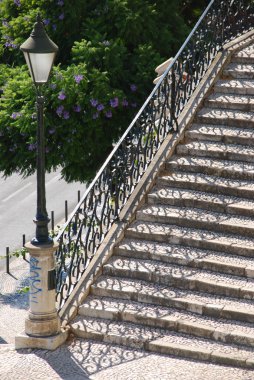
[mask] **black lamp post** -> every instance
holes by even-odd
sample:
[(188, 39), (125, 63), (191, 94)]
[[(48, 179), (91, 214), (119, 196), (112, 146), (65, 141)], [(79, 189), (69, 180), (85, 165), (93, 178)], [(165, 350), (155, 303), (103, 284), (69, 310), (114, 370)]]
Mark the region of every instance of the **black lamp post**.
[(34, 25), (34, 28), (29, 38), (22, 44), (20, 48), (24, 54), (32, 78), (36, 88), (37, 100), (36, 104), (37, 110), (37, 183), (37, 209), (34, 221), (36, 224), (36, 234), (31, 243), (34, 245), (52, 244), (52, 240), (49, 236), (48, 231), (48, 226), (49, 220), (46, 208), (45, 183), (45, 141), (44, 118), (43, 110), (44, 108), (44, 97), (42, 93), (42, 85), (47, 83), (58, 48), (56, 44), (49, 38), (44, 28), (40, 15), (37, 16), (37, 21)]

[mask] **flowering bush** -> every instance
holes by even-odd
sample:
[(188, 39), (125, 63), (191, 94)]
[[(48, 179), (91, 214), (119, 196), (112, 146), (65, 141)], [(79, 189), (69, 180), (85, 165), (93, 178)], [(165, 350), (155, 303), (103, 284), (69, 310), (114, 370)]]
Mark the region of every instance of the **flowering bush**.
[(2, 43), (0, 49), (0, 129), (0, 169), (6, 176), (17, 170), (27, 176), (35, 170), (36, 134), (36, 126), (35, 95), (33, 86), (19, 46), (29, 36), (38, 11), (42, 16), (48, 34), (59, 46), (59, 55), (49, 83), (44, 89), (46, 100), (45, 122), (46, 126), (46, 169), (50, 170), (60, 165), (64, 177), (69, 181), (76, 180), (85, 181), (90, 179), (112, 149), (112, 144), (126, 128), (151, 89), (155, 67), (174, 52), (187, 31), (179, 12), (179, 0), (162, 0), (158, 2), (151, 0), (71, 0), (1, 0), (0, 5), (0, 38)]

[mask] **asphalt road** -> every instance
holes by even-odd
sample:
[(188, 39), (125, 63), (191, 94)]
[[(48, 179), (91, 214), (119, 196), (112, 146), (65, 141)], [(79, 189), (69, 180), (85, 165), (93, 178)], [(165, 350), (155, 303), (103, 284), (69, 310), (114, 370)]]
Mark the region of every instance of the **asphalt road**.
[[(13, 175), (5, 179), (0, 177), (0, 257), (5, 256), (6, 252), (6, 246), (10, 247), (10, 252), (22, 246), (22, 235), (26, 234), (26, 241), (28, 241), (34, 236), (35, 228), (33, 221), (36, 211), (36, 175), (30, 176), (24, 179), (18, 175)], [(76, 205), (78, 200), (78, 189), (81, 193), (81, 198), (85, 190), (85, 184), (73, 183), (67, 184), (61, 177), (60, 170), (46, 175), (46, 189), (47, 209), (49, 218), (53, 210), (55, 215), (55, 225), (64, 219), (65, 211), (65, 200), (68, 200), (68, 212), (71, 213)], [(51, 228), (51, 223), (48, 227)]]

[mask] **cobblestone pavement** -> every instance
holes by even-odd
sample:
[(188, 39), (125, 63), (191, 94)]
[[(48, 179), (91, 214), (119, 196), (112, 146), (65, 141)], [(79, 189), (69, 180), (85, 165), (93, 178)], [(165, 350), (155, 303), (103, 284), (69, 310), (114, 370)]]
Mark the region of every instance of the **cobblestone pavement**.
[(54, 351), (24, 349), (16, 351), (13, 346), (15, 335), (24, 330), (24, 320), (27, 314), (28, 304), (28, 294), (19, 291), (28, 285), (28, 263), (21, 259), (17, 259), (10, 264), (11, 275), (0, 272), (0, 380), (53, 380), (57, 379), (70, 380), (106, 380), (110, 379), (119, 380), (235, 380), (254, 380), (254, 371), (244, 369), (222, 366), (170, 357), (98, 342), (86, 341), (77, 339), (72, 336), (66, 344)]

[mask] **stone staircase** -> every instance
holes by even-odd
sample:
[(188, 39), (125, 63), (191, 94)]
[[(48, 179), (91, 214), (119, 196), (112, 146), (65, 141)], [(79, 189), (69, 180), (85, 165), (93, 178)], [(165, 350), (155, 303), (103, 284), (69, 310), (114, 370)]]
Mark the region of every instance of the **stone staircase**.
[(136, 214), (136, 219), (125, 232), (125, 237), (115, 249), (110, 261), (103, 266), (103, 273), (91, 287), (91, 292), (79, 310), (79, 314), (71, 324), (72, 332), (80, 337), (125, 345), (150, 351), (237, 366), (254, 367), (254, 201), (254, 44), (235, 54), (205, 101), (192, 126), (186, 131), (184, 141), (178, 145), (175, 153), (165, 165), (165, 170), (157, 180), (156, 185), (147, 196), (147, 202)]

